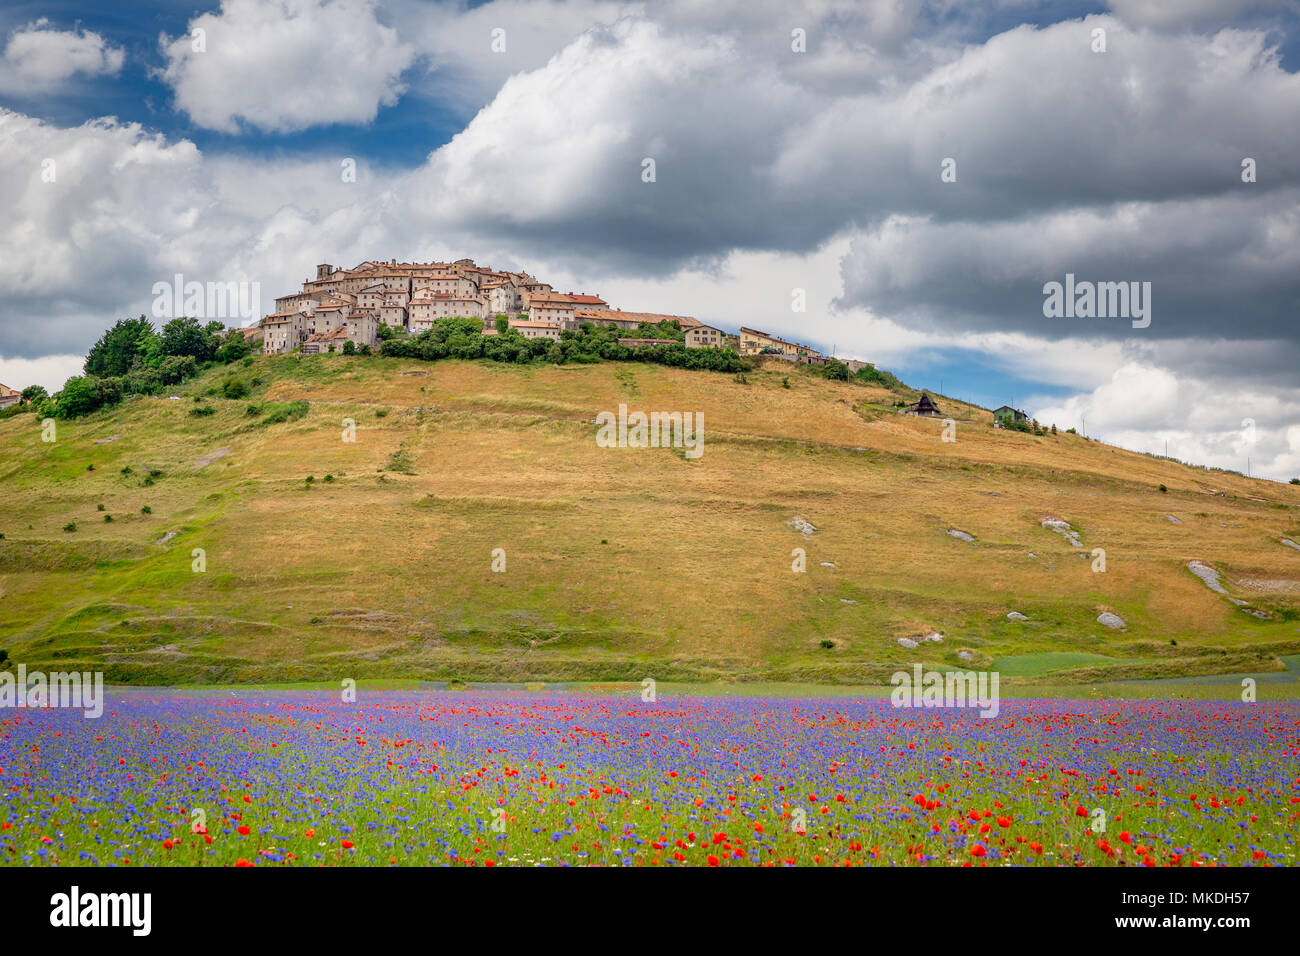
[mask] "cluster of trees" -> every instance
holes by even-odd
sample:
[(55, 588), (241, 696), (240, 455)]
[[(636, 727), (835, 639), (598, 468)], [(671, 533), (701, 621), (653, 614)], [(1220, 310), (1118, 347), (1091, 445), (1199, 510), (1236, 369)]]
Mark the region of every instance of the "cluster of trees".
[(618, 339), (628, 334), (618, 329), (585, 323), (577, 330), (562, 330), (560, 340), (526, 338), (516, 330), (509, 328), (504, 316), (497, 316), (495, 336), (483, 336), (477, 319), (449, 318), (437, 320), (429, 330), (414, 336), (390, 336), (383, 342), (382, 353), (387, 356), (428, 360), (447, 358), (476, 359), (480, 358), (509, 363), (552, 362), (592, 363), (602, 361), (639, 361), (684, 368), (736, 373), (749, 370), (753, 363), (730, 350), (713, 348), (687, 349), (684, 343), (684, 332), (674, 320), (655, 325), (643, 324), (636, 337), (671, 338), (680, 343), (634, 348), (619, 345)]
[(222, 322), (214, 321), (202, 325), (194, 318), (172, 319), (157, 332), (145, 316), (135, 319), (122, 319), (105, 332), (89, 351), (84, 364), (84, 375), (69, 378), (60, 392), (50, 397), (39, 385), (23, 391), (24, 402), (34, 407), (38, 414), (58, 418), (73, 418), (112, 405), (133, 394), (153, 394), (196, 375), (200, 370), (213, 364), (227, 364), (248, 355), (251, 350), (240, 331), (226, 329)]
[(861, 383), (878, 385), (892, 390), (905, 387), (899, 379), (890, 372), (877, 369), (874, 365), (866, 364), (855, 373), (850, 372), (849, 367), (844, 363), (832, 357), (822, 368), (822, 373), (827, 379), (841, 381), (857, 381)]

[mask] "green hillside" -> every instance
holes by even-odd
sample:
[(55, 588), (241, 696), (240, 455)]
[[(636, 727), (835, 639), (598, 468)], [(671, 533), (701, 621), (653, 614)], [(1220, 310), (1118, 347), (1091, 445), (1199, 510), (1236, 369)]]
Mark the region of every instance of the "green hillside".
[[(30, 667), (104, 669), (111, 680), (153, 683), (401, 678), (485, 680), (751, 680), (847, 683), (879, 681), (904, 664), (1000, 666), (1006, 682), (1081, 682), (1241, 673), (1290, 675), (1280, 657), (1300, 653), (1300, 552), (1281, 540), (1300, 541), (1300, 489), (1123, 451), (1067, 433), (1040, 436), (992, 429), (989, 413), (937, 398), (958, 423), (954, 442), (942, 441), (942, 423), (896, 415), (895, 403), (916, 393), (826, 379), (781, 362), (742, 376), (626, 362), (567, 366), (291, 354), (210, 371), (157, 397), (138, 397), (82, 418), (58, 421), (56, 441), (42, 442), (40, 419), (28, 413), (0, 419), (0, 648)], [(634, 409), (702, 412), (705, 454), (693, 461), (676, 449), (598, 448), (593, 418), (623, 403)], [(1218, 571), (1226, 594), (1215, 592), (1187, 567), (1196, 560)], [(240, 400), (220, 397), (231, 374), (251, 388)], [(1082, 547), (1042, 522), (1066, 521)], [(1094, 572), (1093, 548), (1105, 549), (1106, 571)], [(1123, 630), (1097, 623), (1103, 613), (1118, 614)], [(806, 571), (792, 572), (796, 548), (806, 551)], [(504, 549), (505, 572), (493, 572), (493, 549)]]

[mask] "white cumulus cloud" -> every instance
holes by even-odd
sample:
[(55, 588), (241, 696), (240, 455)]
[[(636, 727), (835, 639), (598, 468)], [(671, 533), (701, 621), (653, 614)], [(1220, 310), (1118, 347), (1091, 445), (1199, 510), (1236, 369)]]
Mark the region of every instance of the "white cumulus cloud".
[(8, 92), (37, 92), (50, 89), (79, 74), (89, 77), (117, 74), (123, 66), (125, 55), (123, 49), (110, 45), (100, 34), (80, 29), (65, 31), (54, 29), (47, 19), (42, 18), (13, 32), (6, 43), (0, 63), (0, 90)]
[(223, 0), (220, 10), (196, 16), (189, 23), (189, 34), (174, 38), (163, 36), (160, 41), (167, 63), (161, 77), (173, 89), (176, 105), (200, 126), (229, 133), (239, 132), (241, 124), (267, 131), (286, 132), (335, 123), (362, 124), (372, 122), (381, 106), (393, 105), (406, 89), (399, 78), (415, 57), (415, 49), (401, 40), (396, 30), (379, 22), (373, 0)]

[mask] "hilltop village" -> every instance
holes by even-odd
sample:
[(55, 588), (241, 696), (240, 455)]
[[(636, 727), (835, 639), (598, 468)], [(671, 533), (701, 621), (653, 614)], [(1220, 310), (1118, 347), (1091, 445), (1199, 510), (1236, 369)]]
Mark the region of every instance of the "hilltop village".
[[(615, 309), (598, 294), (563, 292), (525, 272), (500, 271), (476, 264), (471, 258), (450, 262), (410, 263), (366, 261), (348, 270), (325, 262), (316, 266), (316, 277), (303, 281), (301, 291), (276, 298), (276, 310), (243, 332), (251, 344), (260, 344), (267, 355), (299, 350), (304, 354), (348, 351), (374, 348), (394, 330), (415, 335), (430, 329), (439, 318), (462, 318), (482, 321), (482, 335), (499, 335), (499, 318), (525, 338), (559, 340), (564, 330), (577, 330), (584, 324), (612, 327), (634, 333), (643, 326), (673, 321), (682, 329), (686, 348), (728, 348), (742, 355), (783, 359), (802, 364), (825, 365), (831, 358), (812, 347), (742, 326), (736, 334), (687, 316)], [(620, 344), (633, 348), (679, 343), (675, 340), (632, 336), (619, 339)], [(867, 363), (842, 359), (852, 372)]]
[[(49, 397), (65, 417), (115, 403), (125, 394), (152, 394), (193, 374), (208, 360), (228, 362), (257, 348), (267, 355), (369, 354), (380, 350), (389, 355), (428, 358), (424, 333), (438, 333), (440, 323), (453, 319), (488, 338), (505, 335), (530, 340), (530, 354), (602, 328), (617, 330), (616, 344), (629, 351), (646, 350), (644, 358), (659, 361), (679, 349), (710, 351), (676, 355), (671, 365), (728, 370), (742, 359), (771, 359), (820, 368), (825, 377), (846, 379), (852, 375), (894, 387), (902, 384), (863, 360), (830, 357), (814, 347), (744, 326), (733, 332), (686, 315), (622, 310), (595, 293), (561, 292), (527, 272), (497, 271), (466, 258), (450, 262), (365, 261), (349, 269), (322, 262), (298, 291), (275, 298), (275, 310), (250, 327), (226, 330), (217, 321), (202, 329), (196, 319), (176, 319), (164, 329), (156, 351), (166, 361), (140, 362), (148, 341), (158, 338), (146, 319), (120, 321), (96, 344), (87, 360), (86, 375), (69, 378), (63, 391), (52, 397), (37, 385), (21, 391), (0, 384), (0, 413)], [(1020, 410), (1004, 405), (993, 412), (995, 427), (1039, 432), (1040, 426)], [(947, 415), (926, 392), (911, 404), (896, 402), (899, 413), (939, 419)]]

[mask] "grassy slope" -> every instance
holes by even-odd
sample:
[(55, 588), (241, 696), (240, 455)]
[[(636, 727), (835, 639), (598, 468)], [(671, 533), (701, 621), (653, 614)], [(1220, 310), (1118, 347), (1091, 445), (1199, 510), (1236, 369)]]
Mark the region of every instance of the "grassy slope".
[[(57, 443), (43, 444), (33, 415), (0, 421), (0, 646), (31, 667), (96, 665), (113, 679), (140, 681), (315, 680), (362, 677), (711, 680), (726, 678), (858, 683), (884, 679), (900, 663), (956, 664), (960, 648), (1022, 680), (1080, 681), (1282, 670), (1278, 655), (1300, 652), (1300, 553), (1277, 543), (1280, 535), (1300, 539), (1300, 488), (1181, 466), (1066, 435), (1036, 437), (991, 429), (988, 413), (940, 403), (975, 423), (959, 425), (956, 443), (941, 442), (939, 422), (906, 419), (885, 411), (896, 395), (782, 366), (752, 374), (745, 385), (726, 375), (620, 364), (559, 368), (322, 357), (261, 359), (239, 375), (265, 381), (250, 400), (209, 399), (217, 414), (192, 418), (192, 400), (227, 374), (215, 372), (176, 390), (182, 401), (147, 397), (60, 427)], [(703, 411), (706, 452), (695, 462), (670, 450), (598, 449), (591, 418), (622, 401), (634, 409)], [(1185, 568), (1194, 557), (1221, 569), (1231, 592), (1273, 615), (1259, 620), (1209, 590)], [(1039, 527), (1047, 515), (1070, 520), (1087, 548), (1106, 548), (1108, 571), (1096, 575), (1061, 537)], [(310, 400), (306, 418), (268, 426), (245, 414), (250, 401)], [(943, 631), (945, 642), (908, 652), (896, 639)], [(400, 448), (411, 453), (415, 474), (381, 471)], [(1102, 609), (1125, 617), (1128, 633), (1109, 631), (1094, 621)], [(808, 573), (791, 573), (791, 549), (807, 548)], [(798, 514), (820, 529), (807, 539), (786, 524)], [(491, 573), (491, 551), (507, 550), (507, 573)], [(357, 420), (357, 442), (340, 440), (345, 416)], [(191, 571), (193, 548), (206, 550), (207, 572)], [(976, 536), (974, 545), (946, 534), (953, 526)], [(151, 467), (165, 472), (151, 487), (141, 480)], [(220, 448), (229, 453), (201, 467), (196, 463)], [(1005, 619), (1011, 609), (1029, 615), (1028, 624)]]

